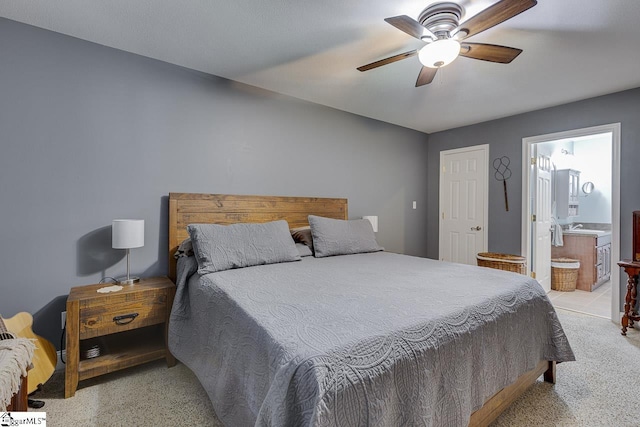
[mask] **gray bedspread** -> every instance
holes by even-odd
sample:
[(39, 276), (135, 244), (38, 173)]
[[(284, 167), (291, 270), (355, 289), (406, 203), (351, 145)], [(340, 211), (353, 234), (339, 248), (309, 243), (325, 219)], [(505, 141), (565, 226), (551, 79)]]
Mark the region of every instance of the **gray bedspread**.
[(542, 360), (567, 361), (575, 358), (547, 295), (535, 280), (513, 273), (382, 252), (315, 259), (309, 256), (301, 261), (245, 268), (197, 276), (194, 258), (180, 260), (177, 290), (169, 326), (169, 350), (196, 374), (212, 401), (216, 414), (228, 426), (368, 426), (467, 426), (470, 415), (491, 396)]

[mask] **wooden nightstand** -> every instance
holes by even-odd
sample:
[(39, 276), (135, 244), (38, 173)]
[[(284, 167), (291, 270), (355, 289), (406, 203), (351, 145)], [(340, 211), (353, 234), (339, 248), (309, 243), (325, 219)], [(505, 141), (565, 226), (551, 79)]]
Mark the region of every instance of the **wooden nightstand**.
[[(169, 318), (175, 292), (175, 286), (168, 277), (146, 278), (132, 285), (125, 285), (121, 291), (99, 294), (98, 289), (114, 285), (109, 283), (76, 287), (72, 287), (67, 300), (65, 394), (65, 399), (74, 395), (79, 381), (166, 357), (168, 367), (175, 366), (175, 359), (168, 350), (167, 337)], [(100, 348), (100, 355), (92, 358), (84, 358), (85, 350), (96, 345)]]

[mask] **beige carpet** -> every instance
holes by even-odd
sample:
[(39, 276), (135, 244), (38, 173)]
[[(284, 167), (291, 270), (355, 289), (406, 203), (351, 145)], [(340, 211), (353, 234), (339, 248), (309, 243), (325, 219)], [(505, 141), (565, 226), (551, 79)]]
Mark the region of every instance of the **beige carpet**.
[[(621, 336), (617, 327), (607, 320), (562, 310), (557, 310), (578, 361), (558, 365), (556, 386), (539, 381), (495, 422), (494, 426), (571, 426), (640, 427), (640, 405), (637, 397), (640, 390), (640, 331), (630, 330), (626, 338)], [(203, 389), (189, 369), (180, 364), (168, 370), (163, 362), (156, 362), (82, 382), (75, 397), (63, 400), (64, 376), (62, 371), (55, 373), (37, 397), (46, 402), (47, 421), (50, 426), (173, 426), (179, 425), (200, 426), (221, 426)]]

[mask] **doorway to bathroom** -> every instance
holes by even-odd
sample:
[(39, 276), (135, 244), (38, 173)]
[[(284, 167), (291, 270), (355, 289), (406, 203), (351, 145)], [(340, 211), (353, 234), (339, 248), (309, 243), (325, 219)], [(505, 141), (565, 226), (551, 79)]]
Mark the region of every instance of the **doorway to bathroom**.
[(522, 253), (526, 256), (530, 274), (538, 280), (546, 291), (554, 306), (612, 319), (617, 322), (620, 318), (619, 268), (612, 268), (619, 258), (619, 174), (620, 124), (612, 124), (527, 138), (523, 139), (523, 166), (523, 189)]

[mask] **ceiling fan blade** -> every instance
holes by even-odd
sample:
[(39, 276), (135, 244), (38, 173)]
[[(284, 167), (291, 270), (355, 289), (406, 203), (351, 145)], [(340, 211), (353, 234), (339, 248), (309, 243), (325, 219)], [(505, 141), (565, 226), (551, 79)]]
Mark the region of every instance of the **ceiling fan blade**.
[(418, 76), (415, 87), (423, 86), (432, 82), (437, 72), (438, 68), (431, 68), (423, 66)]
[(460, 24), (453, 33), (460, 31), (466, 32), (463, 38), (472, 36), (501, 23), (529, 9), (537, 4), (537, 0), (501, 0)]
[(413, 56), (417, 54), (417, 50), (402, 53), (394, 56), (379, 60), (369, 64), (358, 67), (357, 70), (362, 72), (366, 71), (385, 65), (405, 59)]
[(430, 31), (419, 23), (410, 17), (406, 15), (402, 15), (394, 17), (386, 18), (385, 17), (385, 21), (398, 29), (415, 38), (420, 39), (425, 35), (430, 37), (435, 40), (436, 36)]
[(460, 56), (497, 63), (509, 63), (519, 55), (523, 51), (520, 49), (504, 46), (480, 43), (471, 43), (463, 42), (460, 51)]

